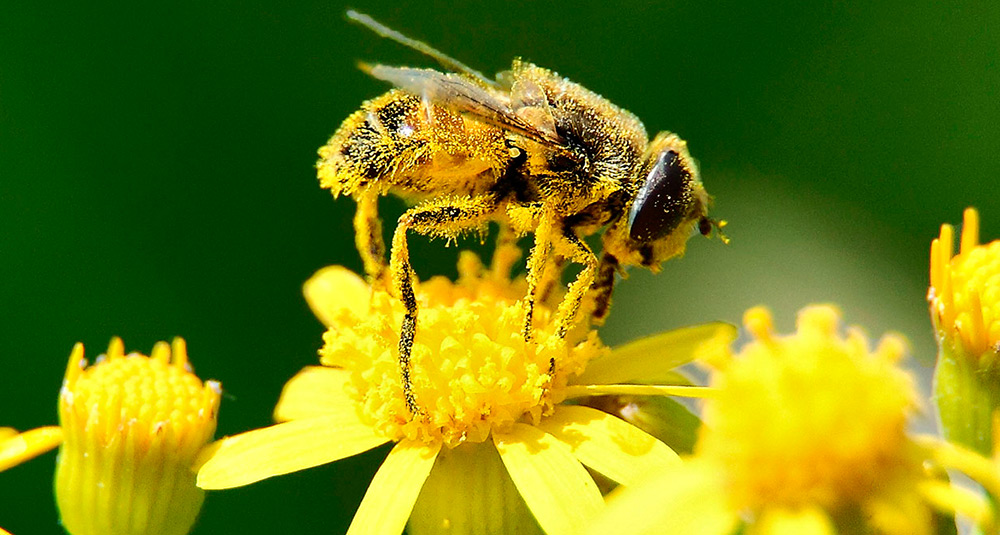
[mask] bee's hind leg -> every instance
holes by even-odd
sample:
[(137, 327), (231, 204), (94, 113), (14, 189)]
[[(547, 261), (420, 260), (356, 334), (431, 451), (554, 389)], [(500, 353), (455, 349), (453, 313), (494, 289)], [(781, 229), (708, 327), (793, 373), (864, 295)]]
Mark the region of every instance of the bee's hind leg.
[(519, 258), (521, 254), (520, 250), (517, 246), (518, 236), (509, 223), (502, 221), (498, 221), (499, 228), (493, 253), (490, 266), (490, 274), (500, 280), (509, 280), (511, 276), (511, 271), (514, 264)]
[(591, 319), (592, 323), (598, 325), (603, 325), (610, 309), (612, 295), (615, 282), (615, 277), (621, 267), (616, 257), (605, 251), (601, 256), (592, 288), (594, 303), (594, 309)]
[(385, 284), (386, 266), (385, 254), (386, 250), (382, 230), (382, 223), (378, 213), (378, 204), (379, 193), (373, 188), (357, 195), (355, 200), (357, 205), (353, 223), (355, 231), (355, 243), (362, 260), (365, 272), (369, 279), (369, 283), (374, 287), (378, 284)]
[(533, 314), (535, 305), (539, 298), (539, 288), (544, 285), (546, 260), (551, 256), (552, 244), (553, 218), (547, 215), (540, 218), (539, 224), (534, 233), (534, 244), (529, 254), (527, 262), (527, 287), (525, 321), (522, 334), (526, 342), (531, 342), (533, 337)]
[(410, 263), (406, 233), (410, 229), (421, 234), (448, 239), (455, 239), (466, 230), (484, 227), (499, 205), (499, 199), (491, 194), (474, 197), (456, 197), (431, 200), (408, 210), (399, 218), (393, 237), (390, 258), (390, 268), (394, 288), (405, 309), (399, 340), (398, 353), (401, 379), (407, 408), (414, 417), (422, 413), (413, 391), (411, 358), (416, 331), (418, 310), (413, 283), (413, 271)]
[(594, 285), (595, 279), (599, 271), (599, 263), (597, 258), (586, 243), (570, 229), (564, 229), (560, 241), (559, 252), (572, 261), (582, 264), (583, 268), (578, 274), (576, 278), (568, 287), (567, 292), (559, 306), (556, 317), (556, 336), (563, 339), (574, 325), (583, 299), (588, 290)]

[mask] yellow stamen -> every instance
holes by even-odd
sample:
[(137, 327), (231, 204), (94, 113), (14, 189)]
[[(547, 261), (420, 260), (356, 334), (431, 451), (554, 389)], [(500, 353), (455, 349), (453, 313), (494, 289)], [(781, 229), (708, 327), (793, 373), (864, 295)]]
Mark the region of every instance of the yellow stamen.
[(970, 253), (973, 249), (979, 245), (979, 216), (977, 211), (970, 207), (965, 210), (963, 214), (963, 227), (960, 248), (960, 254)]

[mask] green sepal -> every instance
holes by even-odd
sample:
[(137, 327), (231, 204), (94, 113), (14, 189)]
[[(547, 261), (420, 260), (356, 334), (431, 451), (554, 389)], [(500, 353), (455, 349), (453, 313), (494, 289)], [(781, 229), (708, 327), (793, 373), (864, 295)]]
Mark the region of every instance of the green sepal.
[(507, 472), (492, 442), (479, 443), (465, 443), (451, 449), (443, 448), (417, 500), (409, 520), (407, 531), (410, 535), (430, 535), (446, 533), (450, 535), (497, 535), (513, 533), (529, 535), (544, 535)]
[(632, 424), (660, 440), (679, 454), (690, 454), (693, 450), (701, 420), (684, 405), (670, 398), (661, 396), (596, 396), (588, 399), (584, 404), (612, 414)]
[(942, 432), (947, 440), (965, 446), (986, 456), (993, 455), (993, 415), (1000, 407), (1000, 368), (981, 366), (982, 356), (968, 354), (962, 345), (945, 340), (940, 345), (933, 383), (933, 395)]

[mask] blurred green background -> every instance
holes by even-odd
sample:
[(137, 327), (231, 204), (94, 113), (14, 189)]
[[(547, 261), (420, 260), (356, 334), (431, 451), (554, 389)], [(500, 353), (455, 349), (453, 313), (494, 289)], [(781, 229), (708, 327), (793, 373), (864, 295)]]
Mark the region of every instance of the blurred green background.
[[(356, 59), (431, 67), (429, 60), (344, 21), (344, 3), (292, 2), (67, 3), (59, 6), (7, 1), (0, 13), (0, 424), (23, 429), (56, 422), (55, 401), (71, 344), (83, 340), (91, 357), (103, 352), (111, 335), (122, 335), (128, 349), (148, 352), (155, 341), (184, 335), (198, 374), (224, 383), (220, 436), (266, 425), (284, 380), (315, 360), (322, 330), (301, 299), (300, 285), (314, 270), (333, 262), (361, 269), (351, 238), (352, 203), (319, 190), (314, 173), (315, 151), (359, 103), (387, 89), (355, 68)], [(687, 139), (716, 202), (714, 214), (730, 221), (731, 246), (694, 238), (685, 259), (668, 263), (660, 275), (637, 271), (620, 287), (603, 337), (612, 344), (668, 328), (716, 319), (738, 322), (745, 308), (762, 302), (774, 308), (781, 329), (792, 328), (796, 309), (813, 302), (837, 302), (850, 323), (863, 324), (874, 337), (895, 329), (910, 337), (917, 362), (926, 366), (934, 354), (925, 301), (928, 246), (942, 222), (958, 223), (967, 204), (982, 209), (984, 239), (1000, 237), (1000, 66), (1000, 10), (990, 2), (893, 2), (573, 3), (427, 2), (353, 6), (486, 72), (501, 70), (517, 55), (558, 71), (639, 115), (651, 131), (673, 130)], [(195, 533), (343, 533), (385, 449), (358, 457), (234, 490), (211, 493)], [(0, 525), (18, 535), (61, 533), (51, 492), (53, 453), (0, 475)], [(414, 238), (411, 246), (420, 274), (452, 273), (456, 249)], [(402, 204), (386, 200), (386, 217), (394, 220)]]

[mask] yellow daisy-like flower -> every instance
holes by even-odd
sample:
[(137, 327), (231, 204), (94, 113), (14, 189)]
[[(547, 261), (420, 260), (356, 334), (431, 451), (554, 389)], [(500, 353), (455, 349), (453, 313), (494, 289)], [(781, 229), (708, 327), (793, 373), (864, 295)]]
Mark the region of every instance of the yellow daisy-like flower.
[(77, 344), (71, 353), (59, 399), (60, 427), (45, 427), (0, 439), (0, 467), (12, 466), (61, 444), (54, 483), (63, 527), (73, 535), (182, 535), (188, 533), (200, 509), (205, 493), (195, 485), (194, 459), (214, 434), (221, 389), (216, 381), (203, 382), (191, 372), (183, 339), (174, 339), (173, 350), (164, 342), (157, 343), (149, 357), (136, 353), (124, 354), (122, 340), (113, 338), (107, 352), (88, 367), (82, 344)]
[(1000, 407), (1000, 239), (985, 245), (979, 245), (979, 216), (975, 209), (969, 208), (965, 211), (958, 255), (953, 255), (954, 229), (949, 225), (942, 225), (939, 237), (932, 242), (929, 298), (932, 321), (938, 334), (939, 352), (935, 373), (935, 400), (943, 429), (947, 438), (987, 455), (992, 450), (991, 417)]
[(570, 399), (605, 393), (641, 394), (700, 393), (698, 388), (648, 384), (668, 375), (669, 369), (702, 353), (723, 350), (736, 334), (731, 326), (718, 324), (669, 333), (610, 352), (587, 329), (578, 329), (567, 342), (554, 338), (551, 308), (536, 305), (536, 344), (526, 344), (521, 333), (524, 315), (522, 281), (511, 282), (503, 260), (486, 272), (472, 254), (463, 254), (458, 284), (437, 277), (417, 286), (420, 320), (413, 352), (413, 390), (424, 412), (415, 418), (406, 410), (396, 353), (402, 306), (383, 291), (370, 289), (358, 276), (338, 266), (324, 269), (306, 283), (305, 293), (316, 314), (329, 326), (321, 356), (323, 366), (306, 368), (287, 384), (274, 414), (280, 424), (225, 439), (199, 472), (198, 484), (204, 488), (228, 488), (344, 458), (388, 442), (396, 443), (375, 476), (347, 533), (399, 534), (409, 520), (411, 533), (502, 533), (538, 529), (551, 534), (578, 533), (603, 506), (602, 494), (584, 465), (621, 484), (633, 484), (647, 473), (678, 463), (678, 456), (662, 443), (632, 425), (596, 409), (563, 403)]
[(762, 308), (748, 310), (744, 326), (754, 338), (734, 357), (715, 362), (710, 384), (717, 393), (705, 401), (704, 423), (691, 460), (636, 489), (624, 489), (589, 533), (680, 533), (731, 534), (746, 520), (748, 533), (780, 534), (864, 533), (930, 534), (934, 524), (928, 500), (917, 489), (929, 482), (922, 467), (924, 452), (905, 432), (907, 414), (917, 405), (912, 378), (896, 365), (904, 352), (904, 341), (897, 336), (886, 335), (872, 353), (864, 334), (851, 328), (845, 337), (839, 333), (839, 312), (830, 306), (814, 306), (800, 312), (797, 334), (776, 337), (769, 312)]

